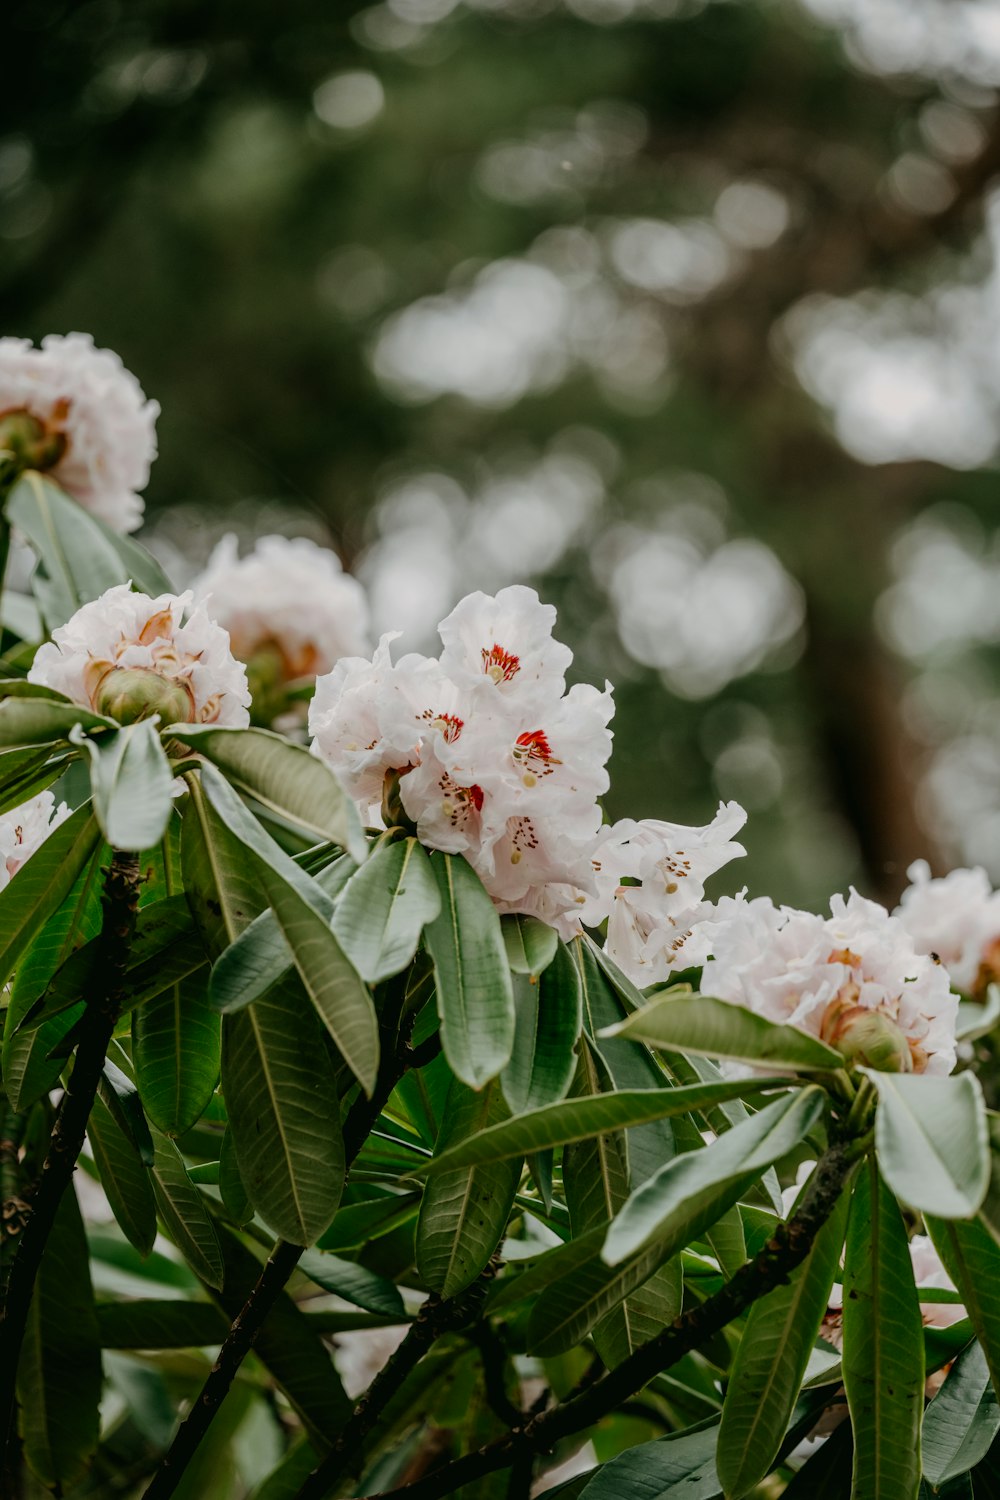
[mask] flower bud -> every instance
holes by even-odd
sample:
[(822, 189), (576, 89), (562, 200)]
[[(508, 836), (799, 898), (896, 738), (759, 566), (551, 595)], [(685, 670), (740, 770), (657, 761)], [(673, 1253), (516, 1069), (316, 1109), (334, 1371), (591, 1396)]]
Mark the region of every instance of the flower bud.
[(184, 683), (146, 668), (113, 668), (104, 676), (94, 695), (95, 710), (124, 725), (159, 715), (164, 725), (195, 721), (194, 702), (191, 692)]
[(384, 824), (387, 829), (396, 827), (404, 829), (408, 834), (416, 834), (416, 828), (403, 807), (400, 792), (401, 773), (396, 770), (389, 770), (384, 776), (381, 812)]
[(26, 409), (13, 409), (0, 413), (0, 447), (12, 455), (18, 469), (46, 470), (55, 466), (64, 455), (67, 445), (66, 435), (57, 427), (48, 426)]
[(900, 1028), (885, 1013), (835, 1000), (826, 1012), (821, 1030), (821, 1039), (838, 1050), (850, 1065), (861, 1064), (879, 1071), (904, 1073), (913, 1071), (913, 1059), (909, 1043)]

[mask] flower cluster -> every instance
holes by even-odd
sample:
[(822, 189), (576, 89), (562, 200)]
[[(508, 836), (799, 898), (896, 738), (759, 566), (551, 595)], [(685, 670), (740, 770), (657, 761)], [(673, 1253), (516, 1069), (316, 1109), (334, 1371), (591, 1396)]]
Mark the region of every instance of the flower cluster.
[(787, 907), (777, 908), (769, 898), (723, 898), (705, 924), (704, 941), (712, 952), (702, 971), (702, 992), (745, 1007), (775, 1022), (789, 1024), (824, 1040), (850, 1056), (895, 1070), (947, 1074), (954, 1068), (957, 998), (951, 993), (947, 973), (932, 957), (918, 952), (907, 929), (883, 907), (852, 892), (848, 898), (832, 897), (830, 918)]
[(27, 339), (0, 338), (0, 446), (14, 452), (21, 466), (46, 470), (67, 493), (118, 532), (131, 532), (141, 524), (144, 503), (138, 493), (148, 482), (151, 463), (156, 455), (155, 422), (160, 410), (156, 402), (146, 400), (138, 382), (112, 351), (96, 349), (90, 336), (76, 333), (65, 336), (49, 335), (37, 349)]
[(262, 537), (247, 556), (239, 558), (237, 538), (229, 533), (216, 547), (204, 572), (191, 587), (195, 598), (209, 609), (213, 618), (229, 632), (233, 652), (251, 671), (283, 684), (330, 672), (341, 657), (360, 655), (370, 649), (367, 599), (359, 582), (344, 572), (337, 554), (305, 538), (290, 539), (276, 535)]
[(70, 813), (65, 802), (56, 807), (53, 795), (50, 791), (45, 791), (0, 817), (0, 890), (4, 889), (12, 878), (49, 835)]
[(944, 965), (956, 987), (978, 998), (982, 996), (988, 984), (1000, 980), (1000, 892), (994, 892), (986, 872), (982, 868), (954, 870), (941, 879), (931, 879), (929, 865), (923, 860), (914, 863), (907, 872), (911, 883), (904, 892), (896, 915), (910, 934), (918, 952), (934, 955)]
[(165, 724), (185, 722), (241, 727), (249, 723), (249, 694), (244, 666), (232, 657), (227, 633), (199, 607), (189, 609), (192, 595), (162, 595), (154, 599), (120, 584), (81, 608), (37, 651), (28, 680), (57, 690), (77, 703), (126, 723), (158, 713)]
[(309, 721), (315, 750), (337, 772), (369, 816), (390, 778), (398, 777), (400, 803), (425, 845), (467, 856), (501, 910), (535, 913), (568, 936), (577, 930), (580, 904), (597, 890), (592, 860), (602, 820), (597, 798), (608, 788), (606, 765), (611, 749), (612, 694), (587, 685), (564, 687), (572, 652), (551, 637), (556, 612), (527, 587), (511, 586), (492, 598), (478, 592), (465, 598), (439, 627), (443, 650), (437, 660), (410, 653), (392, 664), (389, 636), (383, 638), (372, 659), (347, 658), (318, 681)]

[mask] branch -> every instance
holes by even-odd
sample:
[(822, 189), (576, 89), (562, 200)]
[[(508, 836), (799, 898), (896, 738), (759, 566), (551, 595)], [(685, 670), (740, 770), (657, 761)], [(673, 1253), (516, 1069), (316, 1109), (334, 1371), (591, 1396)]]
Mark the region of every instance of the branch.
[[(788, 1278), (810, 1252), (815, 1236), (833, 1210), (861, 1148), (851, 1143), (838, 1143), (822, 1156), (801, 1207), (787, 1223), (779, 1224), (772, 1238), (752, 1261), (747, 1262), (718, 1293), (676, 1319), (672, 1325), (586, 1389), (543, 1412), (477, 1452), (454, 1460), (424, 1479), (368, 1498), (372, 1500), (438, 1500), (520, 1461), (522, 1455), (547, 1452), (561, 1439), (579, 1433), (628, 1401), (653, 1378), (720, 1331), (749, 1306)], [(319, 1500), (327, 1491), (310, 1492), (310, 1500)]]
[(17, 1369), (30, 1304), (38, 1271), (62, 1196), (72, 1178), (101, 1076), (110, 1040), (122, 1006), (125, 973), (135, 925), (140, 883), (139, 855), (115, 852), (105, 877), (100, 958), (94, 971), (102, 977), (95, 989), (84, 997), (86, 1004), (73, 1068), (59, 1107), (39, 1177), (25, 1196), (18, 1244), (10, 1265), (6, 1294), (0, 1312), (0, 1436), (6, 1441), (13, 1426)]

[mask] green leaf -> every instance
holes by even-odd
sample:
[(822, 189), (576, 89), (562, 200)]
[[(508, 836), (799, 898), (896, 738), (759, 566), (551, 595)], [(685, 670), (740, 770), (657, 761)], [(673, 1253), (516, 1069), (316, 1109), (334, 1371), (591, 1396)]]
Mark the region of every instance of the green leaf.
[(558, 942), (556, 952), (539, 976), (518, 974), (514, 982), (515, 1026), (514, 1045), (510, 1061), (502, 1076), (502, 1087), (509, 1107), (516, 1114), (564, 1099), (572, 1081), (576, 1064), (575, 1050), (583, 1023), (579, 971), (566, 946)]
[[(416, 1237), (417, 1266), (422, 1280), (442, 1297), (452, 1296), (473, 1282), (486, 1265), (503, 1234), (521, 1174), (521, 1160), (508, 1160), (444, 1172), (429, 1182), (421, 1204)], [(442, 1149), (500, 1118), (507, 1111), (496, 1082), (475, 1093), (456, 1080), (452, 1085), (439, 1144)]]
[(430, 860), (441, 894), (441, 914), (426, 927), (425, 942), (435, 967), (438, 1014), (441, 1020), (442, 1049), (454, 1075), (476, 1090), (497, 1076), (509, 1061), (513, 1047), (515, 1016), (509, 967), (497, 912), (477, 875), (462, 856), (435, 852)]
[(1000, 1430), (1000, 1414), (986, 1359), (978, 1341), (973, 1341), (958, 1357), (924, 1415), (922, 1438), (924, 1478), (933, 1486), (939, 1486), (971, 1469), (984, 1458)]
[(339, 946), (329, 924), (333, 908), (328, 895), (271, 840), (217, 772), (207, 765), (202, 773), (202, 785), (209, 802), (230, 833), (251, 856), (258, 883), (275, 917), (309, 998), (344, 1059), (369, 1096), (374, 1086), (379, 1057), (378, 1022), (369, 992)]
[(221, 1344), (229, 1331), (229, 1320), (213, 1303), (171, 1299), (137, 1299), (125, 1301), (97, 1303), (96, 1313), (102, 1348), (132, 1350), (163, 1350), (196, 1348)]
[(333, 933), (358, 973), (369, 983), (377, 983), (402, 971), (414, 956), (425, 925), (435, 920), (441, 912), (441, 897), (427, 853), (414, 837), (389, 843), (376, 850), (346, 884), (333, 916)]
[(595, 1475), (586, 1482), (580, 1492), (580, 1500), (674, 1500), (715, 1500), (721, 1491), (715, 1465), (715, 1454), (718, 1437), (718, 1421), (712, 1421), (702, 1427), (668, 1435), (634, 1447), (601, 1466)]
[(11, 752), (14, 748), (48, 746), (68, 741), (72, 732), (77, 728), (90, 732), (114, 733), (116, 727), (113, 721), (60, 698), (9, 696), (0, 701), (0, 748)]
[(207, 801), (197, 777), (188, 779), (189, 797), (182, 817), (181, 856), (184, 887), (193, 917), (202, 935), (207, 952), (216, 957), (228, 947), (260, 912), (264, 904), (253, 867), (246, 857), (245, 851)]
[(25, 863), (0, 894), (0, 984), (9, 978), (25, 948), (42, 926), (62, 904), (71, 891), (85, 865), (89, 862), (101, 841), (99, 829), (89, 803), (81, 807), (55, 829)]
[(877, 1089), (876, 1146), (880, 1168), (889, 1187), (909, 1206), (945, 1218), (969, 1218), (980, 1208), (989, 1186), (990, 1160), (985, 1103), (978, 1079), (968, 1072), (946, 1077), (878, 1072), (861, 1068)]
[(969, 1221), (943, 1220), (927, 1215), (924, 1222), (945, 1267), (958, 1290), (989, 1367), (995, 1392), (1000, 1396), (1000, 1248), (980, 1219)]
[(173, 808), (173, 778), (154, 720), (143, 720), (103, 734), (98, 740), (87, 738), (81, 730), (71, 731), (70, 741), (87, 752), (91, 763), (91, 782), (94, 810), (108, 842), (113, 848), (137, 852), (156, 846), (164, 836)]
[(155, 1154), (152, 1172), (154, 1192), (158, 1211), (170, 1238), (182, 1253), (194, 1272), (209, 1285), (218, 1288), (222, 1287), (223, 1263), (218, 1238), (202, 1194), (189, 1178), (182, 1158), (173, 1142), (156, 1130), (153, 1134)]
[(156, 1205), (150, 1177), (134, 1144), (122, 1130), (103, 1101), (96, 1098), (88, 1122), (87, 1132), (96, 1169), (115, 1218), (125, 1235), (143, 1257), (152, 1250), (156, 1234)]
[(167, 1135), (179, 1135), (196, 1124), (212, 1097), (219, 1075), (221, 1051), (221, 1019), (207, 999), (208, 970), (203, 966), (196, 974), (174, 984), (133, 1012), (132, 1024), (132, 1051), (138, 1086), (146, 1111), (155, 1125)]
[(678, 1116), (721, 1101), (783, 1088), (787, 1081), (775, 1078), (731, 1080), (673, 1088), (624, 1090), (568, 1099), (503, 1121), (460, 1142), (416, 1171), (412, 1175), (431, 1174), (454, 1167), (471, 1165), (524, 1154), (585, 1139), (607, 1131), (628, 1128), (645, 1122)]
[(987, 986), (985, 1002), (960, 1001), (956, 1033), (956, 1041), (974, 1041), (990, 1033), (1000, 1020), (1000, 985), (994, 983)]
[(920, 1433), (924, 1396), (924, 1345), (921, 1318), (905, 1227), (895, 1200), (871, 1161), (858, 1180), (850, 1210), (844, 1273), (843, 1373), (855, 1440), (853, 1494), (866, 1500), (909, 1500), (917, 1494), (921, 1474)]
[(222, 1081), (240, 1176), (254, 1208), (276, 1234), (295, 1244), (312, 1245), (331, 1222), (339, 1204), (344, 1176), (344, 1158), (335, 1072), (312, 1012), (295, 983), (275, 988), (249, 1008), (225, 1018), (223, 1026)]
[(808, 1133), (822, 1120), (826, 1109), (826, 1095), (815, 1085), (768, 1104), (760, 1112), (732, 1129), (705, 1150), (689, 1152), (675, 1158), (635, 1191), (610, 1228), (604, 1250), (606, 1262), (612, 1266), (654, 1241), (669, 1235), (672, 1241), (675, 1224), (689, 1226), (692, 1237), (714, 1220), (703, 1216), (703, 1211), (716, 1214), (717, 1205), (729, 1206), (765, 1169), (802, 1144)]
[(75, 1193), (65, 1192), (42, 1258), (30, 1309), (18, 1374), (18, 1388), (24, 1456), (31, 1470), (44, 1485), (63, 1494), (85, 1473), (88, 1457), (97, 1449), (102, 1378), (99, 1332), (94, 1308), (87, 1243)]
[(533, 976), (536, 980), (555, 956), (559, 942), (558, 935), (554, 929), (538, 919), (522, 913), (503, 915), (501, 925), (509, 966), (514, 973)]
[(301, 746), (265, 729), (231, 729), (206, 726), (172, 726), (170, 736), (210, 760), (234, 787), (253, 798), (265, 808), (314, 836), (317, 842), (330, 841), (346, 849), (359, 865), (365, 860), (368, 848), (355, 805), (325, 763)]
[(0, 753), (0, 815), (22, 805), (57, 780), (73, 756), (65, 754), (53, 755), (49, 745), (40, 748), (32, 747), (10, 750)]
[(372, 1312), (405, 1318), (406, 1314), (401, 1295), (394, 1283), (356, 1263), (319, 1250), (308, 1250), (300, 1257), (298, 1268), (304, 1275), (326, 1290), (357, 1306)]
[(110, 1111), (120, 1129), (135, 1147), (143, 1164), (150, 1167), (154, 1164), (155, 1152), (151, 1134), (136, 1087), (132, 1080), (131, 1065), (126, 1054), (117, 1041), (111, 1041), (98, 1086), (98, 1096)]
[(81, 605), (94, 599), (113, 586), (131, 581), (135, 587), (154, 597), (172, 591), (168, 579), (148, 551), (126, 537), (121, 536), (38, 473), (28, 471), (14, 486), (7, 501), (6, 514), (12, 525), (30, 542), (40, 561), (32, 585), (50, 631), (67, 621)]
[(239, 1173), (239, 1169), (231, 1130), (227, 1128), (220, 1147), (219, 1174), (219, 1188), (224, 1207), (236, 1225), (240, 1227), (250, 1223), (254, 1215), (254, 1211)]
[(843, 1191), (835, 1210), (817, 1236), (807, 1257), (787, 1282), (751, 1305), (728, 1382), (719, 1435), (718, 1470), (727, 1500), (740, 1500), (769, 1472), (781, 1447), (838, 1272), (847, 1221), (849, 1194)]
[(711, 1057), (766, 1065), (788, 1070), (829, 1071), (843, 1068), (843, 1057), (824, 1043), (791, 1026), (778, 1025), (738, 1005), (701, 995), (682, 994), (658, 998), (601, 1035), (630, 1037), (654, 1047), (684, 1051)]

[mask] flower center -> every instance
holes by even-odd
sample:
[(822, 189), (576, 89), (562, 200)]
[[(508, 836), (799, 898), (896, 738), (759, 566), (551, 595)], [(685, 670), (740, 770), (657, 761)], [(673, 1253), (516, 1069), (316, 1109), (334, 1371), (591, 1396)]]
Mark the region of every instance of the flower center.
[(525, 767), (522, 779), (525, 786), (531, 787), (535, 785), (539, 776), (545, 776), (551, 774), (555, 767), (562, 763), (552, 752), (546, 733), (540, 729), (518, 735), (513, 752), (515, 761)]
[(484, 673), (496, 683), (510, 682), (520, 669), (520, 660), (518, 656), (508, 651), (498, 643), (494, 643), (490, 648), (483, 647), (481, 651)]

